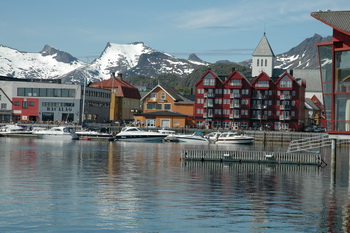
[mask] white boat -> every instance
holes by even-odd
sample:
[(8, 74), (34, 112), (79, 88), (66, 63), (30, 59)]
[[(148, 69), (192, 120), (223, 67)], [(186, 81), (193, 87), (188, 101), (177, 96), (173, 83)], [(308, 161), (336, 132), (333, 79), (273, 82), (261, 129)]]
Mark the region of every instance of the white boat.
[(113, 135), (109, 133), (105, 133), (96, 131), (88, 130), (90, 131), (79, 131), (75, 132), (78, 136), (80, 140), (113, 140)]
[(206, 138), (211, 142), (214, 143), (216, 142), (218, 138), (221, 134), (221, 132), (212, 132), (204, 136)]
[(209, 140), (208, 139), (203, 137), (203, 132), (199, 131), (195, 131), (193, 134), (187, 135), (175, 135), (179, 142), (191, 143), (196, 144), (201, 143), (208, 144), (209, 142)]
[(27, 129), (24, 127), (20, 126), (16, 124), (8, 124), (10, 125), (5, 125), (0, 128), (0, 135), (3, 136), (7, 137), (12, 136), (31, 135), (32, 133), (32, 131)]
[(38, 138), (46, 139), (65, 140), (78, 140), (79, 138), (75, 132), (74, 132), (73, 128), (64, 126), (59, 126), (57, 127), (53, 127), (47, 130), (42, 130), (35, 132), (32, 133), (36, 135), (37, 135)]
[(167, 135), (164, 139), (165, 142), (178, 142), (178, 139), (176, 137), (176, 132), (172, 130), (160, 129), (162, 130), (158, 130), (158, 132), (162, 134), (166, 134)]
[(149, 142), (162, 142), (165, 137), (167, 137), (167, 134), (165, 134), (157, 132), (150, 131), (146, 131), (138, 127), (124, 127), (126, 128), (122, 128), (121, 132), (116, 135), (115, 140), (120, 141), (130, 141)]
[(254, 141), (254, 137), (246, 135), (246, 134), (235, 132), (223, 132), (225, 133), (221, 133), (219, 137), (217, 139), (216, 144), (249, 144), (253, 142)]

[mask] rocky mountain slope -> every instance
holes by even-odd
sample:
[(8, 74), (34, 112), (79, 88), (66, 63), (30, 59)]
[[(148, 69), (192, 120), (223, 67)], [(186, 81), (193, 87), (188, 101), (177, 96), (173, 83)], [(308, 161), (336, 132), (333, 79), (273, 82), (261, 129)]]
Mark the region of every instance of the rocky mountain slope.
[[(193, 71), (201, 67), (210, 64), (198, 58), (195, 54), (191, 54), (188, 59), (180, 59), (166, 53), (152, 49), (141, 42), (126, 44), (120, 44), (108, 43), (99, 57), (89, 64), (82, 62), (68, 53), (59, 50), (46, 45), (40, 53), (33, 53), (23, 52), (0, 45), (0, 75), (5, 76), (10, 76), (18, 78), (32, 78), (53, 79), (60, 78), (63, 82), (82, 83), (85, 79), (89, 82), (94, 82), (109, 78), (111, 72), (122, 73), (124, 77), (145, 76), (153, 78), (166, 74), (176, 75), (183, 78), (188, 78)], [(330, 41), (332, 37), (325, 37), (315, 34), (314, 36), (306, 39), (297, 46), (292, 48), (288, 52), (276, 55), (276, 68), (287, 69), (293, 69), (297, 68), (306, 69), (314, 69), (318, 67), (316, 43)], [(238, 64), (250, 67), (251, 59)]]
[[(318, 64), (318, 52), (316, 44), (318, 43), (322, 43), (331, 41), (332, 37), (331, 36), (325, 37), (316, 34), (312, 37), (308, 38), (303, 41), (298, 45), (292, 48), (288, 51), (284, 53), (276, 55), (275, 68), (284, 69), (318, 69), (319, 65)], [(251, 59), (239, 63), (246, 66), (251, 66)]]
[(60, 77), (61, 75), (79, 68), (84, 66), (86, 64), (80, 61), (68, 53), (55, 49), (47, 45), (45, 45), (42, 51), (38, 53), (33, 53), (23, 52), (4, 46), (0, 46), (0, 75), (5, 76), (9, 76), (19, 78), (25, 78), (29, 79), (34, 78), (41, 78), (46, 79), (51, 78), (55, 79)]

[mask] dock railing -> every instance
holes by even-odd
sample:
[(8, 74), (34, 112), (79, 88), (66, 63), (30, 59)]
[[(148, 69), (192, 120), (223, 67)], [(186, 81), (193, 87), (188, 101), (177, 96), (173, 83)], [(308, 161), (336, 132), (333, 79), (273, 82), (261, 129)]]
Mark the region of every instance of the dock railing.
[(285, 164), (308, 165), (315, 165), (322, 166), (323, 162), (320, 153), (298, 153), (276, 152), (252, 151), (232, 151), (210, 150), (183, 150), (182, 153), (181, 158), (185, 160), (202, 161), (209, 161), (230, 162), (253, 163), (262, 163)]

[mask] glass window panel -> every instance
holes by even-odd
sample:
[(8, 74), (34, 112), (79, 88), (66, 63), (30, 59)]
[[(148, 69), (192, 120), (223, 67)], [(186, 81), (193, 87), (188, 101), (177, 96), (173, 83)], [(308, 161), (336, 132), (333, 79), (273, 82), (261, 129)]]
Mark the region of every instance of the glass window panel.
[(332, 45), (325, 45), (323, 46), (319, 46), (319, 61), (321, 65), (321, 74), (322, 82), (331, 82), (332, 80)]
[(24, 96), (24, 88), (17, 88), (17, 96)]

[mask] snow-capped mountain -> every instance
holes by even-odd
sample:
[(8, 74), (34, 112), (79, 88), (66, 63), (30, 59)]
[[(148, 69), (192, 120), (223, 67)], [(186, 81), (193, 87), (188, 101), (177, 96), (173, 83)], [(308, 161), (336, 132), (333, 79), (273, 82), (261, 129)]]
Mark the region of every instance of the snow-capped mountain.
[[(280, 54), (276, 55), (275, 68), (280, 69), (318, 69), (319, 65), (318, 60), (318, 53), (316, 43), (322, 43), (331, 41), (332, 37), (331, 36), (325, 37), (316, 34), (312, 37), (308, 38), (303, 41), (298, 45), (294, 47), (287, 52)], [(240, 64), (251, 67), (252, 59), (240, 62)]]
[[(140, 75), (151, 77), (156, 77), (162, 74), (176, 74), (181, 77), (185, 77), (198, 67), (210, 64), (198, 58), (195, 54), (191, 54), (188, 59), (180, 59), (166, 53), (152, 49), (141, 42), (125, 44), (106, 43), (107, 45), (99, 57), (89, 64), (82, 62), (68, 53), (56, 49), (46, 45), (40, 53), (33, 53), (23, 52), (4, 46), (0, 46), (0, 75), (22, 78), (62, 79), (62, 82), (83, 83), (83, 81), (94, 82), (109, 78), (111, 72), (122, 73), (124, 77), (130, 77)], [(332, 37), (325, 37), (315, 34), (313, 37), (305, 39), (302, 43), (286, 52), (276, 56), (275, 68), (290, 69), (301, 68), (314, 69), (318, 68), (317, 51), (316, 43), (330, 41)], [(238, 63), (250, 67), (251, 65), (251, 59), (240, 63)]]
[(156, 77), (162, 74), (168, 74), (166, 73), (176, 74), (182, 77), (185, 75), (190, 73), (199, 66), (208, 64), (209, 63), (192, 60), (180, 59), (169, 54), (152, 49), (141, 42), (137, 42), (129, 44), (122, 44), (108, 43), (104, 50), (98, 58), (88, 65), (75, 70), (60, 77), (63, 80), (77, 83), (85, 78), (90, 82), (94, 82), (103, 79), (109, 79), (111, 72), (120, 73), (127, 77), (142, 75), (150, 77)]
[(85, 65), (85, 64), (69, 54), (46, 45), (41, 52), (37, 53), (22, 52), (5, 46), (0, 46), (0, 75), (5, 76), (9, 76), (19, 78), (24, 78), (28, 79), (35, 78), (39, 78), (46, 79), (51, 78), (55, 79), (66, 73), (76, 69)]

